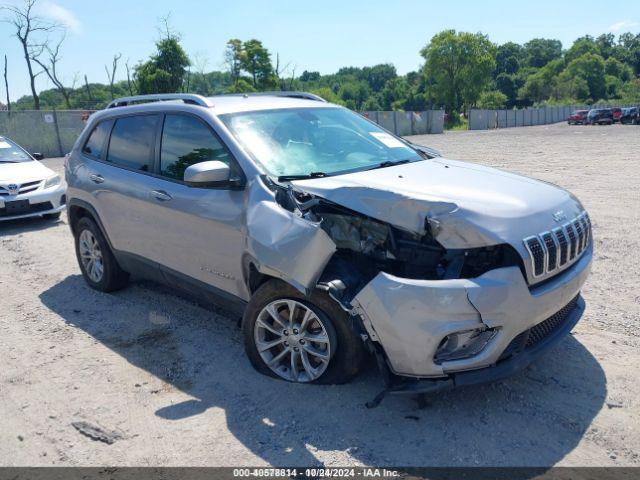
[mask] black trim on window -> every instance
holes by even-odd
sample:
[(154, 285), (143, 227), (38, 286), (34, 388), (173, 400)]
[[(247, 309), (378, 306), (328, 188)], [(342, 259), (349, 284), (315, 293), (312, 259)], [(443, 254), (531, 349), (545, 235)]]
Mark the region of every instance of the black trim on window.
[[(163, 117), (156, 141), (157, 152), (155, 158), (154, 175), (163, 180), (183, 185), (192, 188), (212, 189), (221, 190), (241, 190), (245, 188), (246, 184), (246, 175), (234, 155), (215, 130), (209, 123), (197, 115), (189, 112), (177, 111), (169, 111), (163, 113)], [(189, 116), (194, 118), (205, 126), (219, 143), (229, 156), (230, 163), (233, 163), (240, 177), (238, 182), (232, 182), (222, 186), (210, 185), (206, 184), (200, 185), (191, 185), (181, 180), (168, 177), (161, 174), (161, 159), (162, 137), (167, 115), (176, 115)], [(233, 169), (230, 164), (230, 168)]]
[[(105, 156), (112, 130), (115, 123), (114, 118), (109, 118), (97, 122), (91, 131), (86, 137), (81, 150), (81, 154), (93, 159), (98, 160), (102, 160)], [(110, 128), (109, 126), (102, 144), (99, 157), (90, 153), (86, 152), (85, 148), (89, 142), (92, 136), (101, 125), (111, 122)]]
[[(225, 143), (210, 124), (201, 117), (193, 113), (177, 110), (170, 110), (163, 112), (139, 112), (124, 114), (107, 118), (99, 121), (94, 129), (101, 123), (111, 121), (111, 126), (103, 147), (102, 154), (100, 158), (90, 155), (84, 152), (84, 146), (81, 150), (82, 154), (95, 161), (117, 168), (160, 179), (166, 181), (183, 185), (192, 188), (197, 188), (219, 190), (243, 190), (246, 185), (246, 175), (239, 162)], [(167, 114), (174, 115), (184, 115), (194, 117), (205, 125), (212, 133), (229, 155), (230, 160), (234, 163), (240, 175), (239, 183), (235, 184), (233, 183), (223, 186), (193, 186), (182, 181), (166, 177), (159, 174), (160, 168), (161, 137), (165, 119)], [(108, 149), (117, 119), (134, 116), (146, 116), (148, 115), (155, 115), (161, 117), (155, 133), (155, 138), (152, 148), (152, 157), (150, 165), (150, 171), (145, 171), (131, 168), (108, 161), (107, 162)], [(86, 138), (85, 142), (89, 140), (90, 134)]]

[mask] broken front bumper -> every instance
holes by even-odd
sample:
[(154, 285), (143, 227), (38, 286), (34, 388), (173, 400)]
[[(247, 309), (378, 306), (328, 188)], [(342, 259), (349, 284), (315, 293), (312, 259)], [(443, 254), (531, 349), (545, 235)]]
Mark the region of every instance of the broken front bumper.
[[(379, 342), (385, 351), (390, 369), (397, 375), (446, 381), (456, 378), (476, 378), (482, 369), (502, 365), (505, 351), (519, 335), (553, 316), (576, 299), (590, 271), (592, 248), (591, 246), (572, 267), (540, 285), (529, 287), (518, 267), (509, 267), (494, 270), (474, 279), (443, 280), (436, 281), (403, 279), (381, 272), (354, 298), (354, 303), (371, 338)], [(496, 334), (481, 352), (471, 357), (437, 364), (434, 359), (438, 347), (445, 336), (458, 332), (488, 327), (496, 329)], [(518, 364), (529, 362), (570, 330), (580, 317), (584, 302), (579, 298), (576, 305), (559, 326), (533, 348), (518, 353)], [(460, 372), (468, 372), (461, 376)]]

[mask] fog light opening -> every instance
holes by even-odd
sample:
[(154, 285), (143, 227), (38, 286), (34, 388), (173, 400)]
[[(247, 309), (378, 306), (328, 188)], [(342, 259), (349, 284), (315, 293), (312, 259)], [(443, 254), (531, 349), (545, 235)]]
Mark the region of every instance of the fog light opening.
[(496, 334), (498, 330), (491, 328), (477, 329), (453, 333), (448, 335), (441, 341), (434, 357), (434, 362), (439, 365), (443, 362), (464, 359), (477, 355), (484, 349)]

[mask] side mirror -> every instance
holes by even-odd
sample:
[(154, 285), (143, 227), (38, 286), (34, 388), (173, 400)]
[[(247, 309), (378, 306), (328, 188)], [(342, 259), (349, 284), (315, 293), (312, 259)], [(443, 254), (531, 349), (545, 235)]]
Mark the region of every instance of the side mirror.
[(36, 160), (42, 160), (46, 157), (41, 153), (37, 153), (35, 152), (30, 155)]
[(184, 173), (184, 180), (188, 185), (205, 187), (206, 186), (223, 186), (229, 184), (230, 180), (230, 169), (228, 165), (220, 161), (205, 161), (189, 166)]

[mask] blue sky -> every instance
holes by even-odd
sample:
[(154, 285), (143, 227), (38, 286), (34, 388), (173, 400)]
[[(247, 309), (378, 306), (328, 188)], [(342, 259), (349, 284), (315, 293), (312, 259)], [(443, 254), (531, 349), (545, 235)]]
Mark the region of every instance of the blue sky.
[[(221, 69), (224, 47), (228, 38), (261, 39), (274, 55), (279, 52), (282, 63), (295, 64), (298, 75), (305, 69), (329, 73), (343, 66), (360, 66), (391, 62), (401, 74), (418, 68), (421, 62), (419, 51), (435, 33), (447, 28), (486, 33), (496, 44), (511, 41), (523, 43), (534, 37), (558, 38), (567, 48), (575, 38), (587, 34), (640, 32), (640, 0), (603, 1), (599, 0), (474, 1), (380, 0), (267, 1), (255, 0), (230, 1), (158, 0), (40, 0), (40, 15), (66, 23), (68, 30), (60, 71), (69, 84), (76, 74), (80, 77), (86, 73), (90, 81), (106, 82), (105, 64), (109, 64), (114, 53), (120, 53), (133, 64), (153, 53), (159, 19), (171, 12), (172, 28), (181, 33), (184, 47), (192, 59), (206, 64), (207, 70)], [(0, 23), (0, 55), (8, 54), (10, 90), (13, 99), (29, 92), (25, 66), (17, 40), (11, 37), (11, 28)], [(42, 74), (37, 80), (38, 90), (51, 87)], [(4, 87), (0, 84), (0, 99), (5, 100)], [(0, 0), (0, 3), (16, 3), (21, 0)], [(116, 77), (124, 78), (124, 65)]]

